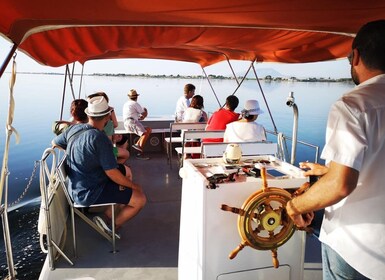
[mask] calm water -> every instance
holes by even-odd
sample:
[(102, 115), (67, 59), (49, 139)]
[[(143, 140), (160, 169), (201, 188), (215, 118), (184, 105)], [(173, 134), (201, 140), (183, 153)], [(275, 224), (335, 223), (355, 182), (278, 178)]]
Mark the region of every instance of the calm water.
[[(23, 191), (30, 177), (35, 161), (39, 160), (45, 148), (49, 147), (51, 141), (54, 136), (51, 129), (52, 122), (59, 119), (64, 77), (60, 75), (24, 74), (18, 74), (14, 93), (16, 107), (13, 125), (19, 133), (21, 138), (20, 144), (16, 146), (14, 135), (11, 139), (9, 167), (9, 184), (10, 188), (9, 203), (13, 202)], [(293, 110), (286, 105), (286, 99), (290, 91), (294, 92), (295, 101), (299, 110), (298, 139), (324, 147), (324, 135), (328, 111), (332, 103), (351, 88), (353, 84), (337, 83), (306, 83), (276, 82), (266, 83), (262, 82), (261, 86), (265, 94), (278, 131), (291, 136), (293, 123)], [(219, 106), (209, 84), (204, 80), (168, 79), (134, 78), (102, 77), (85, 77), (83, 81), (81, 98), (97, 91), (104, 91), (110, 96), (110, 104), (114, 107), (118, 116), (122, 114), (122, 107), (127, 98), (127, 92), (134, 87), (140, 95), (138, 102), (147, 108), (151, 117), (162, 116), (172, 116), (177, 98), (182, 95), (184, 84), (191, 82), (197, 86), (196, 94), (201, 94), (205, 100), (205, 110), (210, 113), (215, 111)], [(34, 279), (38, 273), (31, 274), (30, 268), (21, 268), (23, 262), (28, 262), (39, 270), (43, 257), (38, 246), (36, 233), (37, 213), (36, 206), (32, 207), (30, 211), (13, 211), (11, 232), (14, 248), (15, 261), (18, 265), (19, 279)], [(263, 100), (258, 85), (256, 81), (246, 81), (239, 89), (237, 95), (240, 100), (239, 110), (246, 99), (258, 99), (265, 113), (258, 118), (258, 122), (262, 124), (269, 130), (275, 130)], [(5, 126), (9, 100), (9, 91), (8, 86), (9, 74), (5, 74), (0, 81), (0, 127)], [(226, 97), (234, 92), (237, 85), (234, 80), (215, 80), (211, 83), (222, 106)], [(25, 197), (27, 201), (40, 195), (38, 183), (38, 178), (34, 178), (32, 186)], [(299, 161), (306, 160), (313, 160), (313, 154), (299, 146), (297, 158)], [(68, 85), (67, 100), (64, 109), (64, 120), (69, 117), (70, 92)], [(1, 278), (6, 275), (4, 254), (0, 254)], [(5, 142), (4, 129), (0, 129), (0, 151), (2, 156)], [(74, 85), (76, 98), (78, 98), (79, 79), (75, 77)], [(0, 249), (3, 253), (3, 242), (1, 238)], [(22, 234), (27, 234), (28, 239)]]

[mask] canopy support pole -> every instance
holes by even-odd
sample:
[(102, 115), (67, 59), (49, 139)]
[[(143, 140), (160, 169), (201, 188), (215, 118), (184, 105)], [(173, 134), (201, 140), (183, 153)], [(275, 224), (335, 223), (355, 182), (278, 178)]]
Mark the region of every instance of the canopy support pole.
[(222, 106), (218, 98), (214, 89), (208, 76), (206, 72), (202, 66), (202, 70), (205, 75), (206, 78), (210, 86), (217, 101), (220, 108), (222, 107)]
[(240, 85), (239, 80), (238, 82), (238, 77), (237, 77), (235, 72), (232, 66), (232, 65), (229, 60), (227, 56), (226, 55), (226, 60), (234, 77), (238, 85)]
[(16, 43), (14, 43), (11, 49), (0, 68), (0, 78), (1, 78), (10, 61), (12, 57), (16, 51), (18, 46)]
[(81, 96), (82, 84), (83, 80), (84, 68), (84, 64), (82, 64), (81, 75), (79, 87), (78, 98), (79, 100)]
[(64, 81), (62, 97), (61, 105), (60, 116), (59, 120), (62, 120), (63, 118), (64, 102), (66, 93), (66, 89), (67, 77), (68, 65), (66, 65), (64, 79), (65, 77)]
[(251, 65), (255, 76), (260, 90), (266, 106), (269, 113), (270, 118), (272, 122), (274, 128), (274, 132), (278, 134), (277, 129), (274, 119), (273, 119), (271, 111), (267, 102), (267, 100), (265, 96), (264, 92), (260, 83), (260, 81), (254, 66), (254, 61)]
[(245, 74), (240, 82), (237, 80), (238, 84), (238, 85), (234, 91), (231, 95), (235, 95), (235, 94), (240, 87), (243, 83), (249, 72), (252, 66), (253, 61), (247, 70)]
[(73, 86), (73, 77), (75, 69), (75, 63), (73, 63), (72, 66), (72, 73), (69, 69), (69, 66), (68, 69), (68, 76), (70, 84), (71, 91), (73, 99), (77, 99), (75, 98), (75, 94)]

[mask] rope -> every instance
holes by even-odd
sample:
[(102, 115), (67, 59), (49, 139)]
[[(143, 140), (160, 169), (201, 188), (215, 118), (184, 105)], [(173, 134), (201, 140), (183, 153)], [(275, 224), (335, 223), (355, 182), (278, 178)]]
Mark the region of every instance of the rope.
[(15, 104), (13, 96), (13, 91), (16, 79), (16, 52), (13, 57), (12, 69), (10, 82), (9, 86), (10, 86), (9, 96), (10, 95), (8, 110), (8, 114), (6, 124), (6, 136), (4, 152), (3, 159), (3, 163), (1, 171), (0, 188), (0, 204), (2, 204), (2, 196), (5, 182), (5, 192), (4, 207), (2, 215), (4, 240), (7, 262), (8, 269), (9, 273), (8, 278), (11, 279), (16, 279), (15, 274), (16, 276), (13, 259), (12, 252), (12, 247), (9, 230), (8, 218), (7, 214), (8, 186), (8, 175), (9, 177), (8, 167), (9, 145), (12, 132), (14, 132), (16, 137), (16, 144), (20, 143), (19, 142), (19, 136), (16, 130), (12, 126), (13, 119), (14, 115), (14, 110)]
[[(10, 86), (9, 98), (8, 114), (6, 124), (6, 138), (4, 151), (3, 158), (3, 163), (1, 172), (0, 187), (0, 204), (2, 201), (2, 197), (4, 186), (4, 182), (7, 182), (6, 178), (9, 176), (8, 168), (9, 146), (12, 133), (15, 133), (16, 140), (16, 144), (18, 144), (20, 139), (17, 130), (12, 126), (14, 114), (14, 110), (15, 104), (13, 96), (13, 91), (16, 79), (16, 60), (15, 62), (16, 55), (14, 55), (13, 59), (11, 77), (9, 86)], [(9, 186), (6, 184), (6, 189)], [(7, 200), (7, 198), (4, 199)]]

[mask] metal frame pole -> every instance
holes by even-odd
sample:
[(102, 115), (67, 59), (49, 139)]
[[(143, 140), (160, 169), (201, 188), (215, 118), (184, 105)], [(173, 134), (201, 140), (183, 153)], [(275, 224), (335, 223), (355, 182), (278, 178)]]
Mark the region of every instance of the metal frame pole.
[(12, 48), (1, 66), (0, 71), (0, 78), (1, 78), (12, 57), (16, 51), (18, 46), (18, 45), (14, 43), (12, 47)]

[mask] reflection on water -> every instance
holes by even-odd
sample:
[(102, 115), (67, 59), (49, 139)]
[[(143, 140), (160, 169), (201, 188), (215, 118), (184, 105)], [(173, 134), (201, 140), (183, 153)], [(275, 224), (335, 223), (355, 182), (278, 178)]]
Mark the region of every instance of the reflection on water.
[[(18, 280), (31, 280), (38, 279), (40, 272), (42, 266), (46, 255), (41, 252), (39, 242), (39, 235), (37, 231), (37, 221), (40, 205), (35, 204), (27, 207), (23, 207), (9, 213), (8, 217), (11, 231), (13, 258)], [(0, 279), (4, 279), (8, 274), (7, 263), (5, 253), (4, 242), (0, 242), (0, 247), (0, 271)]]

